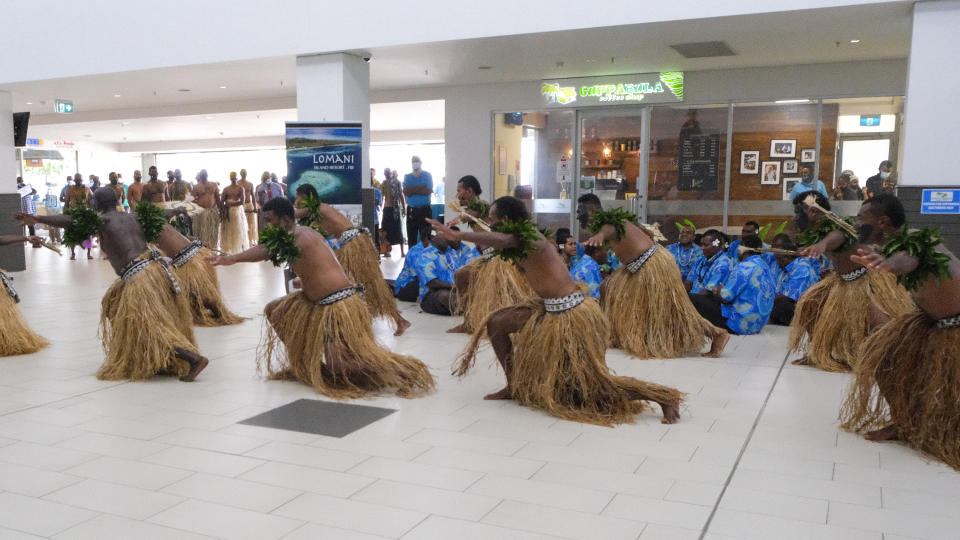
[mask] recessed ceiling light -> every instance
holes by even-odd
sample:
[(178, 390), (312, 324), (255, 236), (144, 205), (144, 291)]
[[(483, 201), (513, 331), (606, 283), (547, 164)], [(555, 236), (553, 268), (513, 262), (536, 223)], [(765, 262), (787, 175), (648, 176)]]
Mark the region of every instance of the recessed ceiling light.
[(478, 69), (481, 70), (491, 70), (492, 68), (492, 66), (488, 66), (484, 65), (482, 66), (478, 66)]
[(29, 101), (25, 103), (27, 104), (25, 105), (31, 105), (34, 103)]
[(859, 39), (851, 39), (850, 42), (852, 44), (856, 44), (861, 42), (861, 40)]
[(113, 98), (120, 98), (121, 96), (121, 94), (114, 94)]
[(180, 92), (188, 92), (192, 91), (188, 88), (181, 88), (177, 90)]
[(218, 87), (221, 89), (226, 89), (227, 87), (226, 85), (222, 85)]
[(214, 118), (211, 116), (206, 116), (205, 119), (207, 120), (211, 120)]

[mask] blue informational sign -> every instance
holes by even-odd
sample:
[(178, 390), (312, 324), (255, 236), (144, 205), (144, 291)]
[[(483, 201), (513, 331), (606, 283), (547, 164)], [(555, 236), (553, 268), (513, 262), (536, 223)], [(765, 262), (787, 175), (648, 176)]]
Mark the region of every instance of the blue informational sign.
[(922, 214), (960, 214), (960, 189), (924, 189), (922, 194), (921, 211)]
[(860, 126), (865, 127), (875, 127), (880, 125), (881, 115), (860, 115)]
[(294, 198), (297, 187), (305, 183), (313, 185), (322, 201), (332, 205), (360, 205), (362, 201), (362, 126), (360, 122), (322, 123), (292, 123), (286, 123), (286, 149), (288, 169), (287, 178), (290, 199)]

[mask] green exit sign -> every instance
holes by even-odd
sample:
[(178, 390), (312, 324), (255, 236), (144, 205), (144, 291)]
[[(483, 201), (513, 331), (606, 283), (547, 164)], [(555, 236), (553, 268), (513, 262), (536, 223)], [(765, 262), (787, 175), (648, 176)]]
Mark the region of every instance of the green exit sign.
[(74, 112), (74, 106), (72, 101), (64, 100), (55, 100), (55, 109), (56, 113), (65, 114), (69, 114)]

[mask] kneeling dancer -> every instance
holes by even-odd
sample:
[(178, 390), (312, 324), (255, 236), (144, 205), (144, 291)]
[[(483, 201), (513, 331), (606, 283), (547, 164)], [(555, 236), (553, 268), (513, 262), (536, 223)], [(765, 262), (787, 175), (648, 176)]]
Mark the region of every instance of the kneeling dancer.
[(662, 248), (635, 223), (637, 217), (619, 208), (603, 211), (597, 195), (588, 194), (580, 197), (577, 210), (578, 218), (583, 227), (589, 227), (594, 236), (583, 244), (600, 247), (609, 242), (618, 259), (626, 263), (610, 276), (601, 288), (601, 301), (612, 330), (612, 346), (621, 348), (639, 358), (675, 358), (698, 352), (702, 349), (707, 339), (711, 339), (711, 348), (703, 357), (719, 357), (730, 338), (728, 332), (715, 326), (701, 316), (688, 296), (676, 261), (668, 251)]
[(94, 194), (95, 211), (79, 206), (60, 216), (26, 216), (18, 213), (16, 218), (25, 223), (37, 222), (65, 228), (66, 238), (84, 238), (99, 233), (101, 240), (101, 248), (119, 277), (108, 290), (102, 300), (100, 328), (106, 359), (96, 374), (102, 380), (143, 380), (158, 374), (176, 374), (181, 381), (192, 382), (209, 361), (198, 353), (193, 333), (189, 304), (169, 266), (169, 261), (156, 250), (148, 248), (144, 233), (134, 215), (116, 211), (116, 194), (111, 187), (101, 187)]
[(301, 184), (296, 190), (296, 216), (302, 225), (313, 228), (325, 236), (331, 235), (339, 239), (339, 247), (336, 251), (336, 257), (348, 277), (365, 288), (365, 298), (372, 317), (389, 317), (395, 328), (395, 337), (400, 335), (412, 324), (400, 315), (396, 300), (385, 281), (379, 265), (379, 256), (369, 231), (354, 226), (349, 219), (334, 208), (321, 201), (315, 188), (309, 184)]
[(861, 349), (861, 357), (854, 370), (855, 379), (841, 414), (844, 429), (860, 432), (871, 429), (865, 436), (870, 440), (900, 440), (914, 448), (932, 455), (960, 471), (960, 262), (941, 246), (939, 233), (929, 228), (914, 232), (902, 231), (890, 237), (883, 248), (877, 251), (862, 249), (852, 258), (872, 272), (895, 274), (900, 283), (912, 292), (917, 304), (916, 308), (891, 320), (868, 338)]
[[(523, 202), (512, 197), (502, 197), (494, 202), (490, 214), (495, 232), (456, 232), (436, 221), (429, 220), (439, 234), (449, 239), (477, 242), (494, 248), (498, 256), (516, 262), (537, 296), (528, 301), (493, 313), (484, 324), (498, 359), (506, 374), (507, 386), (484, 399), (513, 399), (526, 406), (538, 408), (562, 419), (604, 425), (632, 422), (635, 415), (645, 409), (644, 400), (657, 402), (663, 410), (663, 423), (674, 423), (678, 418), (683, 394), (676, 389), (612, 374), (605, 362), (609, 326), (596, 300), (586, 296), (573, 280), (553, 243), (542, 236), (531, 221)], [(483, 332), (477, 328), (454, 373), (463, 376), (474, 362)]]
[[(260, 233), (258, 245), (239, 254), (208, 258), (213, 266), (270, 260), (277, 266), (287, 262), (300, 278), (302, 289), (267, 304), (264, 315), (269, 323), (266, 339), (259, 352), (259, 363), (273, 379), (295, 379), (312, 386), (321, 393), (335, 399), (357, 398), (392, 390), (400, 397), (411, 397), (431, 390), (435, 383), (427, 367), (416, 358), (393, 353), (379, 345), (373, 333), (371, 316), (363, 299), (363, 287), (352, 283), (344, 272), (323, 236), (308, 227), (298, 226), (294, 220), (294, 208), (286, 198), (276, 198), (263, 205), (263, 217), (269, 226)], [(278, 351), (279, 341), (286, 347), (285, 356)]]
[(170, 215), (178, 212), (174, 210), (164, 210), (143, 200), (135, 209), (140, 223), (148, 242), (155, 243), (166, 256), (172, 259), (171, 264), (183, 292), (189, 300), (194, 326), (211, 327), (241, 324), (245, 319), (230, 311), (226, 306), (222, 296), (216, 271), (205, 259), (214, 253), (202, 245), (200, 240), (190, 241), (165, 220)]
[[(0, 269), (0, 357), (33, 353), (49, 345), (48, 341), (31, 330), (16, 305), (21, 301), (9, 276)], [(35, 246), (42, 246), (42, 239), (36, 236), (27, 237), (14, 235), (0, 235), (0, 246), (18, 245), (28, 241)]]

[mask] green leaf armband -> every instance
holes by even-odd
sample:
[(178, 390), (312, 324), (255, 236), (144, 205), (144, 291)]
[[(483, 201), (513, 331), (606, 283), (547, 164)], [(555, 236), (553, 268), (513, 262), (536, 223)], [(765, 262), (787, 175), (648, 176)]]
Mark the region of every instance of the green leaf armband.
[(73, 247), (80, 246), (91, 237), (97, 234), (103, 224), (103, 220), (99, 213), (89, 208), (82, 204), (64, 209), (63, 214), (72, 218), (71, 224), (65, 228), (64, 235), (64, 244), (69, 247)]
[[(816, 225), (802, 232), (799, 238), (800, 245), (804, 247), (810, 246), (821, 241), (834, 231), (840, 231), (843, 235), (843, 244), (835, 251), (846, 251), (852, 248), (858, 244), (859, 240), (847, 231), (837, 223), (827, 218), (822, 218)], [(847, 217), (842, 219), (850, 225), (855, 225), (853, 218)]]
[(494, 229), (497, 232), (514, 236), (519, 241), (519, 245), (515, 247), (494, 250), (495, 254), (505, 260), (515, 263), (519, 263), (526, 259), (535, 249), (533, 244), (541, 238), (540, 234), (532, 221), (526, 219), (514, 221), (506, 220), (499, 222)]
[(616, 235), (616, 240), (621, 240), (626, 232), (625, 222), (636, 223), (637, 216), (618, 207), (609, 210), (597, 212), (591, 220), (589, 225), (590, 231), (594, 234), (598, 233), (604, 225), (610, 225), (614, 227)]
[(935, 249), (942, 241), (940, 231), (927, 227), (910, 233), (905, 225), (900, 231), (889, 236), (881, 252), (884, 257), (890, 257), (899, 252), (904, 252), (918, 260), (918, 265), (916, 269), (909, 273), (897, 276), (897, 282), (909, 291), (916, 291), (928, 280), (932, 278), (942, 279), (950, 276), (949, 268), (950, 256)]
[(287, 263), (291, 264), (299, 258), (301, 253), (300, 248), (296, 245), (294, 235), (286, 230), (275, 226), (269, 226), (260, 232), (259, 237), (259, 244), (267, 248), (269, 255), (269, 259), (274, 265), (279, 267), (282, 263)]
[(141, 200), (135, 207), (137, 218), (147, 242), (152, 243), (157, 240), (167, 221), (164, 210), (149, 201)]

